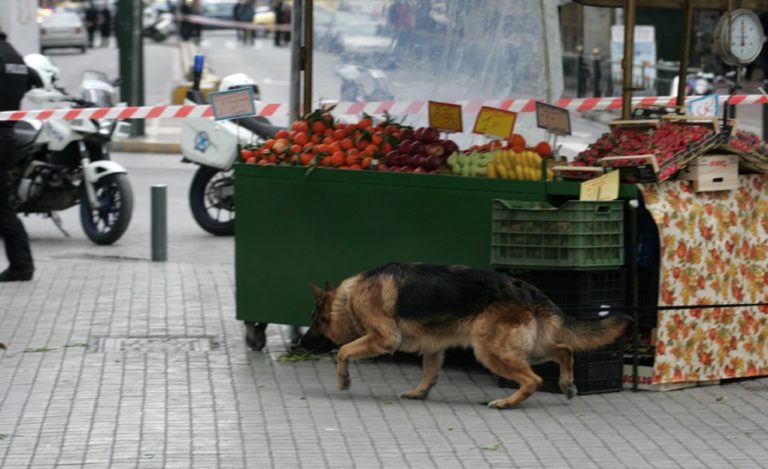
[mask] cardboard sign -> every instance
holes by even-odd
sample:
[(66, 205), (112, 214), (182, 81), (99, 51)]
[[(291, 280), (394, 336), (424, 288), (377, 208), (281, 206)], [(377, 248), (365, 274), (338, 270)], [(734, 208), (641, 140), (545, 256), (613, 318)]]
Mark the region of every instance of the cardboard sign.
[(536, 114), (537, 126), (558, 135), (571, 135), (570, 112), (566, 109), (540, 102), (536, 102)]
[(447, 132), (463, 132), (462, 105), (430, 101), (428, 103), (428, 112), (429, 126), (433, 127), (439, 130)]
[(691, 99), (688, 103), (688, 115), (695, 117), (706, 117), (717, 116), (719, 111), (719, 94), (711, 94), (694, 99)]
[(617, 199), (619, 194), (619, 171), (613, 170), (602, 176), (581, 183), (580, 188), (580, 196), (579, 200), (588, 201), (609, 201)]
[(239, 89), (209, 93), (208, 97), (216, 120), (220, 120), (233, 119), (252, 116), (256, 114), (253, 90), (250, 88), (237, 88)]
[(500, 109), (492, 108), (483, 106), (479, 112), (472, 132), (485, 135), (492, 135), (507, 139), (512, 136), (516, 120), (517, 113)]

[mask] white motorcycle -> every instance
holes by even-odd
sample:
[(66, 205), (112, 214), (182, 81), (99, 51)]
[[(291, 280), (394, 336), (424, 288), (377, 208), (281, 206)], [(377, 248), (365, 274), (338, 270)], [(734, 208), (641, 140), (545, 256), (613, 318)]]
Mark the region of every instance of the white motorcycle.
[[(194, 218), (201, 228), (212, 234), (222, 236), (234, 235), (235, 204), (234, 193), (234, 174), (233, 167), (239, 155), (238, 150), (241, 146), (255, 143), (273, 137), (279, 128), (272, 126), (269, 120), (260, 116), (255, 116), (229, 121), (206, 118), (187, 118), (182, 121), (181, 147), (184, 162), (190, 162), (200, 165), (194, 176), (189, 193), (189, 203)], [(260, 95), (258, 87), (250, 78), (243, 74), (235, 74), (223, 78), (219, 87), (220, 91), (246, 87), (253, 88), (257, 112), (260, 107)], [(189, 90), (185, 104), (206, 104), (198, 90)]]
[[(81, 225), (88, 238), (96, 244), (107, 245), (114, 243), (124, 234), (131, 220), (133, 204), (132, 190), (123, 167), (109, 160), (109, 144), (117, 124), (115, 119), (76, 119), (70, 120), (19, 121), (15, 127), (16, 145), (9, 173), (12, 187), (11, 202), (18, 213), (28, 214), (35, 213), (50, 216), (61, 231), (68, 236), (56, 212), (76, 205), (80, 206)], [(111, 81), (101, 72), (87, 71), (82, 74), (79, 97), (71, 96), (63, 88), (56, 86), (59, 71), (44, 55), (31, 54), (24, 57), (26, 65), (37, 71), (46, 86), (30, 90), (25, 97), (38, 104), (67, 103), (73, 108), (112, 107), (117, 102), (114, 88), (120, 81)]]

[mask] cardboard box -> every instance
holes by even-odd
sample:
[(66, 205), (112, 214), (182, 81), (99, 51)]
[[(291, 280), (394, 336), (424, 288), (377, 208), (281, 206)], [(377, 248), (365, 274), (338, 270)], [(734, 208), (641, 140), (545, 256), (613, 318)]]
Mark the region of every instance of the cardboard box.
[(688, 165), (681, 173), (681, 179), (689, 180), (693, 182), (694, 192), (712, 191), (733, 190), (738, 188), (738, 156), (733, 154), (710, 154), (702, 156)]
[[(652, 384), (652, 377), (653, 367), (640, 365), (638, 368), (638, 389), (648, 391), (663, 392), (689, 388), (698, 386), (696, 382), (661, 384)], [(625, 363), (623, 369), (623, 389), (633, 389), (633, 366)]]

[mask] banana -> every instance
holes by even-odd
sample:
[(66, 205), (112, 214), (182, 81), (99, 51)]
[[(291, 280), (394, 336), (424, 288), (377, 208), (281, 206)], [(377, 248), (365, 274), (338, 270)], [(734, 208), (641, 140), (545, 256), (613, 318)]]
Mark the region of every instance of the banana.
[(493, 179), (498, 179), (499, 175), (496, 168), (497, 162), (493, 162), (488, 165), (487, 172), (488, 178)]
[(510, 176), (508, 168), (503, 165), (499, 165), (497, 169), (500, 177), (502, 179), (512, 179)]

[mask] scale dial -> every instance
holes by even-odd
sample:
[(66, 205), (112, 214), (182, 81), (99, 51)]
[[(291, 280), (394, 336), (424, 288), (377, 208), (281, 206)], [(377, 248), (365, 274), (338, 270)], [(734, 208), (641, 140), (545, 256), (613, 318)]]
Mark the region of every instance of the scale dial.
[(764, 32), (758, 16), (751, 11), (744, 9), (737, 9), (730, 14), (726, 13), (720, 19), (715, 30), (715, 39), (717, 48), (724, 61), (730, 65), (746, 65), (757, 59), (763, 47), (765, 39)]

